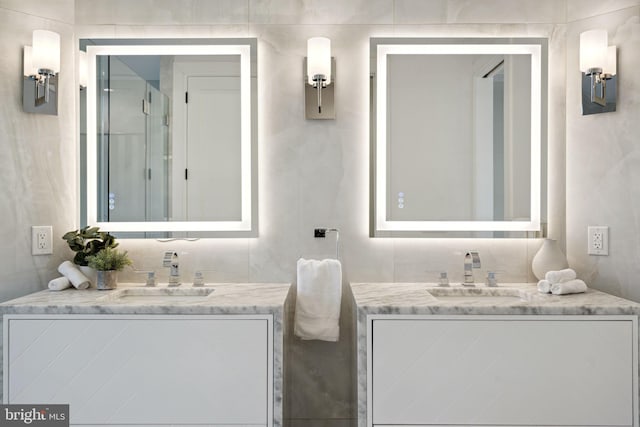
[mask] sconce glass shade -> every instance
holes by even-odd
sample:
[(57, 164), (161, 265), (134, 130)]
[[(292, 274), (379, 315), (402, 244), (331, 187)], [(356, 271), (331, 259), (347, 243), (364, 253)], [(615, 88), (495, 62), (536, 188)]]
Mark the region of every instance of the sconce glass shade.
[(87, 55), (85, 51), (79, 51), (79, 75), (78, 73), (79, 79), (79, 83), (80, 87), (85, 88), (88, 82), (88, 66)]
[(608, 46), (607, 49), (606, 60), (604, 64), (603, 71), (606, 74), (613, 76), (617, 74), (616, 53), (616, 46)]
[(606, 30), (590, 30), (580, 34), (580, 70), (585, 73), (594, 68), (604, 68), (607, 58), (607, 52), (608, 38)]
[(307, 40), (307, 71), (308, 81), (310, 85), (314, 85), (313, 77), (316, 75), (324, 75), (326, 79), (325, 84), (328, 85), (331, 83), (331, 43), (330, 39), (323, 37), (314, 37)]
[(32, 57), (32, 63), (34, 68), (45, 70), (50, 70), (54, 73), (58, 73), (60, 70), (60, 35), (54, 32), (45, 30), (33, 30)]
[(37, 75), (37, 68), (33, 67), (32, 54), (32, 46), (24, 46), (23, 63), (23, 76), (33, 76)]

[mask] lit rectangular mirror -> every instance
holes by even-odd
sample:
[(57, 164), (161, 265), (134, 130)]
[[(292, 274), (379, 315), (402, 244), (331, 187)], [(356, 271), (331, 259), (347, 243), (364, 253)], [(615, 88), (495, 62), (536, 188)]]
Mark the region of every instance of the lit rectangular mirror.
[(93, 39), (80, 41), (81, 49), (86, 50), (88, 82), (80, 97), (86, 112), (81, 118), (81, 140), (85, 161), (83, 165), (83, 224), (99, 226), (104, 231), (116, 232), (122, 237), (248, 237), (257, 235), (256, 110), (257, 78), (257, 39)]
[(372, 38), (371, 43), (371, 217), (371, 235), (377, 237), (523, 237), (540, 234), (546, 211), (546, 141), (547, 41), (543, 39)]

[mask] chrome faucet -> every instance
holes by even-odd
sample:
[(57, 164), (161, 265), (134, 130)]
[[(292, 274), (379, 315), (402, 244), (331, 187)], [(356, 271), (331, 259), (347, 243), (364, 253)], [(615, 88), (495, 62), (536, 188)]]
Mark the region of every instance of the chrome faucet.
[(464, 282), (461, 284), (464, 286), (475, 286), (475, 283), (473, 275), (473, 268), (480, 268), (481, 264), (478, 252), (476, 251), (470, 251), (465, 254), (464, 261)]
[(181, 282), (180, 281), (178, 254), (173, 251), (168, 251), (164, 253), (163, 266), (166, 267), (170, 267), (169, 286), (180, 286)]

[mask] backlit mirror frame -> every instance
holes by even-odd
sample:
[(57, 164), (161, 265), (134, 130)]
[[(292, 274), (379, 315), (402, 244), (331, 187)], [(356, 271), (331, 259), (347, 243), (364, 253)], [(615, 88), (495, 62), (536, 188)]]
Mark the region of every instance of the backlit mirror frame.
[[(370, 38), (371, 60), (370, 116), (371, 158), (371, 182), (370, 237), (491, 237), (488, 232), (504, 232), (501, 237), (523, 237), (542, 232), (543, 220), (541, 214), (546, 203), (543, 199), (543, 185), (546, 181), (546, 163), (542, 162), (546, 149), (546, 137), (547, 123), (546, 114), (547, 86), (547, 39), (539, 38), (402, 38)], [(387, 146), (387, 65), (388, 55), (437, 55), (511, 54), (531, 55), (531, 162), (530, 217), (528, 221), (396, 221), (387, 219)], [(447, 70), (434, 70), (433, 77)]]
[[(212, 39), (174, 40), (151, 39), (147, 40), (119, 40), (113, 44), (86, 45), (88, 71), (86, 119), (87, 123), (86, 172), (86, 219), (83, 223), (100, 227), (102, 231), (129, 233), (162, 232), (197, 232), (205, 237), (249, 237), (257, 235), (257, 188), (256, 135), (257, 131), (256, 102), (256, 81), (257, 43), (256, 39)], [(97, 116), (96, 111), (97, 93), (96, 89), (97, 79), (96, 58), (100, 55), (240, 55), (241, 139), (240, 159), (241, 167), (241, 218), (237, 221), (159, 221), (137, 222), (106, 222), (98, 221), (97, 184)]]

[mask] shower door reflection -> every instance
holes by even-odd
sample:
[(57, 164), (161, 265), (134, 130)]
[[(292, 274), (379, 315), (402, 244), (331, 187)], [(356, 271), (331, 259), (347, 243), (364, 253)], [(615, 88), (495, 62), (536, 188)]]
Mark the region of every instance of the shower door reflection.
[(113, 56), (104, 56), (99, 59), (98, 89), (101, 93), (97, 120), (99, 125), (98, 140), (98, 169), (103, 175), (99, 180), (98, 197), (99, 221), (121, 222), (130, 221), (167, 221), (169, 213), (169, 137), (168, 122), (169, 106), (168, 97), (160, 92), (157, 80), (140, 75), (124, 59)]

